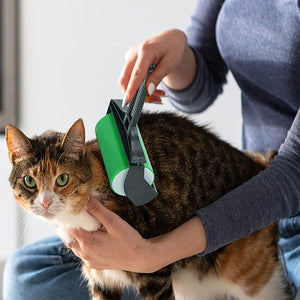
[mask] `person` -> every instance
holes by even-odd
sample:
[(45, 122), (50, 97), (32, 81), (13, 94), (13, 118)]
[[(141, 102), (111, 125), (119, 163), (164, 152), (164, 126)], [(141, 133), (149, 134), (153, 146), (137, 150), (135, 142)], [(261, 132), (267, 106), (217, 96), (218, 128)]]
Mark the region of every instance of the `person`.
[[(156, 87), (161, 82), (174, 107), (188, 113), (201, 112), (211, 105), (222, 91), (228, 71), (232, 72), (241, 90), (243, 125), (243, 148), (265, 152), (270, 148), (279, 152), (276, 158), (269, 167), (239, 187), (197, 212), (197, 216), (170, 232), (148, 240), (142, 238), (131, 226), (93, 199), (89, 201), (88, 211), (101, 221), (108, 230), (94, 234), (79, 230), (69, 230), (76, 240), (71, 246), (75, 254), (91, 267), (98, 269), (119, 269), (141, 272), (152, 272), (176, 260), (196, 254), (204, 255), (240, 238), (245, 237), (262, 227), (279, 220), (279, 253), (286, 271), (287, 279), (295, 296), (300, 299), (300, 292), (296, 295), (300, 285), (300, 129), (300, 0), (294, 0), (248, 0), (199, 0), (190, 26), (185, 34), (177, 29), (167, 30), (130, 49), (120, 76), (120, 85), (125, 95), (124, 105), (129, 103), (146, 74), (149, 65), (155, 62), (156, 68), (147, 79), (146, 86), (151, 102), (159, 102), (164, 93)], [(35, 299), (86, 299), (86, 287), (79, 283), (76, 257), (63, 252), (61, 241), (51, 238), (19, 250), (7, 263), (4, 278), (4, 300)], [(44, 297), (38, 298), (39, 292), (43, 292)], [(127, 297), (134, 299), (133, 295)]]

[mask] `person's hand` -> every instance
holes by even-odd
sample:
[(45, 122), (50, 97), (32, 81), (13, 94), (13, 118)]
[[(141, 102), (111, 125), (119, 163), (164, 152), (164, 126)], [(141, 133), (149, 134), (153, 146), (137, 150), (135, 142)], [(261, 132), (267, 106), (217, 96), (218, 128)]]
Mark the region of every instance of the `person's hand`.
[(149, 67), (153, 62), (155, 65), (155, 69), (149, 76), (145, 85), (149, 97), (147, 102), (161, 102), (161, 98), (165, 93), (161, 90), (156, 90), (156, 88), (163, 78), (165, 83), (171, 88), (176, 89), (183, 89), (191, 83), (194, 77), (195, 71), (195, 58), (192, 50), (188, 47), (186, 35), (181, 31), (177, 29), (172, 29), (160, 33), (142, 43), (135, 46), (129, 49), (125, 56), (125, 63), (119, 79), (119, 83), (124, 95), (123, 105), (127, 105), (133, 97), (146, 76)]
[(95, 232), (90, 232), (80, 229), (69, 228), (69, 232), (73, 237), (76, 240), (68, 245), (77, 256), (81, 258), (89, 268), (101, 270), (106, 269), (113, 269), (140, 272), (144, 272), (147, 268), (145, 261), (146, 252), (145, 241), (141, 235), (132, 227), (126, 222), (113, 212), (103, 206), (100, 202), (93, 198), (91, 198), (88, 204), (87, 211), (102, 223), (103, 228)]
[(83, 260), (86, 265), (90, 268), (101, 270), (106, 269), (125, 270), (135, 272), (150, 273), (178, 260), (201, 252), (206, 248), (206, 242), (204, 229), (199, 217), (195, 217), (168, 233), (149, 239), (144, 239), (135, 229), (113, 212), (107, 209), (95, 199), (91, 198), (88, 204), (88, 212), (100, 221), (104, 227), (103, 229), (95, 232), (88, 232), (82, 229), (68, 229), (69, 233), (74, 237), (75, 241), (69, 244), (74, 253)]

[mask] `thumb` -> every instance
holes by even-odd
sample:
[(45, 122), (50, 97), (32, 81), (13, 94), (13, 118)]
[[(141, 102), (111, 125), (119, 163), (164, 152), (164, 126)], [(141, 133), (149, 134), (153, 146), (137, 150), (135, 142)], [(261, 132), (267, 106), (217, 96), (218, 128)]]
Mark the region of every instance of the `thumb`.
[(117, 219), (119, 219), (119, 216), (110, 210), (108, 209), (101, 203), (96, 199), (90, 196), (90, 200), (88, 202), (87, 207), (87, 211), (98, 220), (99, 220), (102, 225), (108, 230), (115, 224)]

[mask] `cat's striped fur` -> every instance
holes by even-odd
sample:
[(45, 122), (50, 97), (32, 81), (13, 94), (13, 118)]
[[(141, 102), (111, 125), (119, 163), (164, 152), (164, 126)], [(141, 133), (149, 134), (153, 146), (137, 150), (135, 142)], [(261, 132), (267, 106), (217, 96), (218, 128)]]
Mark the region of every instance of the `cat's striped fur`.
[[(40, 203), (43, 197), (51, 197), (51, 216), (44, 216), (59, 224), (61, 230), (60, 234), (67, 244), (70, 238), (66, 233), (65, 226), (82, 227), (88, 230), (96, 230), (100, 225), (85, 210), (87, 198), (91, 194), (95, 194), (104, 205), (118, 214), (140, 232), (143, 237), (150, 238), (169, 231), (180, 225), (195, 215), (196, 210), (204, 207), (260, 172), (264, 167), (203, 128), (198, 126), (184, 118), (169, 114), (145, 114), (140, 118), (139, 127), (156, 177), (155, 181), (158, 192), (157, 198), (144, 206), (136, 207), (128, 199), (114, 194), (109, 186), (97, 142), (92, 140), (86, 144), (83, 124), (81, 120), (77, 121), (66, 134), (51, 132), (30, 139), (13, 126), (7, 126), (6, 135), (10, 159), (13, 165), (10, 182), (18, 203), (26, 210), (43, 216), (43, 209)], [(281, 300), (290, 298), (283, 274), (277, 255), (277, 224), (273, 224), (245, 238), (205, 256), (194, 256), (177, 262), (151, 274), (141, 274), (119, 271), (102, 271), (92, 270), (83, 265), (83, 272), (88, 281), (93, 299), (121, 299), (122, 291), (125, 286), (132, 286), (143, 299), (157, 299), (198, 300), (223, 299), (231, 295), (238, 299), (248, 300)], [(62, 173), (68, 174), (70, 180), (66, 186), (60, 187), (55, 184), (55, 179)], [(28, 174), (36, 180), (36, 189), (29, 189), (24, 186), (24, 178)]]

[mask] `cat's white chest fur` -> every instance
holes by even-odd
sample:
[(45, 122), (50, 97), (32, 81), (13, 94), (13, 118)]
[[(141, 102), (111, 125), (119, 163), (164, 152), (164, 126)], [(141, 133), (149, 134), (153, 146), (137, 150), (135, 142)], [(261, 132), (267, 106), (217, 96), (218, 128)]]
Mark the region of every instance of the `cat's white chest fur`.
[(56, 215), (55, 221), (57, 234), (58, 234), (65, 244), (68, 244), (73, 241), (73, 240), (72, 236), (68, 233), (67, 228), (81, 228), (87, 231), (96, 231), (101, 227), (101, 223), (96, 219), (92, 216), (84, 209), (79, 214), (75, 215), (71, 214), (67, 209), (63, 213)]
[[(71, 205), (66, 205), (64, 210), (56, 214), (54, 223), (56, 224), (56, 231), (59, 236), (63, 241), (66, 245), (73, 241), (73, 237), (68, 233), (67, 228), (81, 228), (87, 231), (96, 231), (100, 229), (102, 225), (99, 220), (95, 218), (84, 209), (80, 213), (75, 215), (71, 213), (72, 209)], [(92, 191), (93, 197), (98, 198), (101, 196), (95, 191)]]

